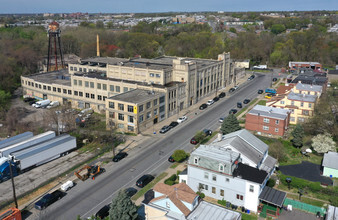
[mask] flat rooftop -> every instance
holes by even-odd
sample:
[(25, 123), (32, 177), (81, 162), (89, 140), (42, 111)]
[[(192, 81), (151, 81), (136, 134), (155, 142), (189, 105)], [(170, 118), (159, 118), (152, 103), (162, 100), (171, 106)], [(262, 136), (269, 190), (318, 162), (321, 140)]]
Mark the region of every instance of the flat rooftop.
[(145, 102), (149, 100), (150, 101), (161, 96), (163, 96), (166, 94), (164, 93), (158, 92), (154, 91), (154, 92), (147, 90), (139, 89), (135, 89), (121, 94), (116, 95), (112, 97), (109, 97), (109, 99), (114, 100), (127, 102), (136, 104)]
[(275, 118), (279, 119), (284, 120), (288, 115), (289, 110), (285, 109), (271, 107), (267, 106), (257, 105), (255, 107), (248, 112), (248, 114), (257, 115), (273, 118)]
[(22, 76), (33, 80), (36, 82), (38, 82), (48, 84), (56, 84), (60, 85), (71, 86), (71, 79), (68, 69), (64, 69), (60, 70), (51, 72), (43, 73), (37, 73), (32, 75), (26, 76)]

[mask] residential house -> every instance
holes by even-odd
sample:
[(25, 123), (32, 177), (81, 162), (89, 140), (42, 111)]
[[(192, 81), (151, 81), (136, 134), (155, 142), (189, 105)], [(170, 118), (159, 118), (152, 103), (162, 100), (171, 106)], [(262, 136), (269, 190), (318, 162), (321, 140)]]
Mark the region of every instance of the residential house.
[(323, 168), (323, 175), (326, 176), (333, 178), (338, 178), (338, 153), (334, 152), (327, 152), (329, 153), (325, 153), (324, 156), (322, 164)]
[(308, 118), (313, 116), (314, 112), (314, 108), (317, 100), (317, 96), (315, 95), (300, 94), (298, 93), (291, 92), (287, 95), (286, 95), (279, 97), (273, 98), (267, 101), (266, 106), (270, 106), (278, 108), (287, 109), (291, 111), (290, 122), (290, 124), (296, 124), (299, 122), (303, 122)]
[(280, 136), (284, 136), (288, 130), (290, 118), (290, 110), (259, 105), (256, 105), (246, 114), (245, 129), (257, 132), (259, 134), (263, 133), (264, 134), (275, 135)]
[(148, 202), (144, 202), (145, 214), (145, 219), (149, 220), (154, 219), (158, 220), (165, 219), (190, 220), (201, 219), (216, 220), (220, 219), (229, 220), (241, 220), (241, 214), (224, 208), (201, 200), (201, 199), (189, 186), (184, 183), (177, 184), (172, 186), (167, 185), (163, 183), (158, 183), (153, 187), (154, 194), (153, 198)]
[(333, 206), (329, 205), (327, 211), (325, 218), (325, 220), (337, 220), (338, 218), (338, 207)]
[(296, 93), (302, 94), (313, 95), (317, 96), (319, 99), (323, 91), (323, 87), (319, 85), (317, 85), (303, 84), (300, 80), (293, 89), (293, 92)]

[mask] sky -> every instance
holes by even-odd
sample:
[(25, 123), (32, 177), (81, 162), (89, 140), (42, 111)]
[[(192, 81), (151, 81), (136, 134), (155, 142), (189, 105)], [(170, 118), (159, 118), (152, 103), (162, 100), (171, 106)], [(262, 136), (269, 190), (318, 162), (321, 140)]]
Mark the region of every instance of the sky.
[(296, 11), (325, 10), (338, 10), (338, 0), (53, 0), (0, 0), (0, 14), (33, 13), (70, 13), (74, 12), (103, 13), (142, 13), (165, 12), (187, 12), (210, 11), (223, 11), (227, 12), (244, 11)]

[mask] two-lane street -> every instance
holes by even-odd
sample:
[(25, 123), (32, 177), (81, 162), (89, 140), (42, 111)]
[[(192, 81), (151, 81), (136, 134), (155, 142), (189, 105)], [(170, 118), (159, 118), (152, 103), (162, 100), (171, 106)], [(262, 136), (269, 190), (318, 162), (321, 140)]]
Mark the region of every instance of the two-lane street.
[[(142, 143), (137, 147), (129, 151), (129, 156), (117, 163), (112, 163), (106, 168), (106, 172), (98, 177), (94, 180), (88, 180), (84, 182), (80, 182), (72, 189), (68, 192), (66, 196), (40, 213), (40, 217), (48, 216), (48, 219), (76, 219), (77, 215), (86, 218), (94, 214), (103, 206), (110, 203), (112, 199), (120, 189), (131, 187), (135, 187), (136, 180), (142, 175), (148, 173), (157, 176), (171, 165), (167, 160), (174, 150), (179, 149), (190, 151), (194, 148), (189, 142), (196, 132), (205, 128), (216, 130), (221, 125), (218, 121), (220, 117), (227, 116), (230, 109), (235, 108), (238, 101), (243, 102), (244, 99), (248, 98), (252, 100), (258, 96), (257, 89), (264, 89), (270, 86), (270, 74), (256, 74), (255, 79), (240, 85), (238, 90), (230, 94), (226, 90), (227, 96), (204, 110), (196, 110), (197, 114), (187, 120), (165, 134), (158, 134), (148, 142)], [(34, 213), (28, 219), (34, 219), (39, 218)], [(199, 102), (197, 105), (203, 104)]]

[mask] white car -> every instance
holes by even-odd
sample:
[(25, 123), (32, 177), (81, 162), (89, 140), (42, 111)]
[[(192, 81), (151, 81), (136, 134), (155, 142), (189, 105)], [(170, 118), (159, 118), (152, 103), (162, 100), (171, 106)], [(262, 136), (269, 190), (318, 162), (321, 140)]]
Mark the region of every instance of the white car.
[(206, 104), (209, 106), (213, 104), (215, 102), (212, 100), (208, 100)]
[(187, 116), (183, 116), (177, 119), (178, 124), (179, 123), (181, 123), (187, 120)]

